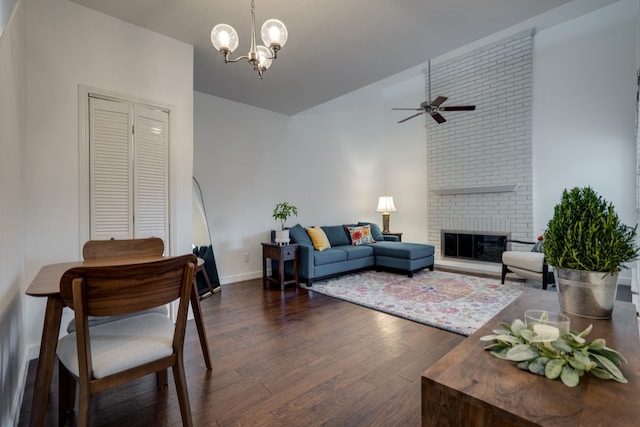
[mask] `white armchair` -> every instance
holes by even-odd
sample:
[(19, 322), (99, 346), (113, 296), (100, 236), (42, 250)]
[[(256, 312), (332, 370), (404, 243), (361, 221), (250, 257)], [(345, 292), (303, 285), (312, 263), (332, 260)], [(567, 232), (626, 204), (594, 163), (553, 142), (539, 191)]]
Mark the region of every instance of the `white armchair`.
[(501, 278), (502, 284), (504, 284), (507, 273), (512, 273), (524, 278), (541, 282), (542, 288), (546, 290), (549, 283), (554, 283), (553, 276), (549, 276), (549, 267), (545, 261), (544, 253), (538, 252), (519, 250), (506, 250), (510, 243), (514, 243), (524, 245), (533, 245), (536, 243), (516, 240), (505, 240), (505, 249), (502, 254), (502, 273)]

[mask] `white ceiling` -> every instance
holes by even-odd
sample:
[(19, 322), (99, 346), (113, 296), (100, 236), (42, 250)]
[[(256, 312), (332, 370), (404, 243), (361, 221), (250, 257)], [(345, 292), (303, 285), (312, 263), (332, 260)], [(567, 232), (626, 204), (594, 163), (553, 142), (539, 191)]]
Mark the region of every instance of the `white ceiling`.
[(234, 26), (240, 36), (240, 46), (231, 58), (247, 54), (249, 47), (250, 19), (250, 0), (71, 0), (79, 4), (168, 36), (194, 46), (194, 90), (281, 113), (291, 115), (322, 103), (425, 62), (429, 59), (443, 54), (565, 4), (570, 0), (256, 0), (256, 25), (258, 29), (268, 18), (278, 18), (286, 24), (289, 32), (289, 40), (261, 81), (246, 61), (225, 65), (223, 59), (210, 43), (210, 31), (215, 24), (223, 22)]

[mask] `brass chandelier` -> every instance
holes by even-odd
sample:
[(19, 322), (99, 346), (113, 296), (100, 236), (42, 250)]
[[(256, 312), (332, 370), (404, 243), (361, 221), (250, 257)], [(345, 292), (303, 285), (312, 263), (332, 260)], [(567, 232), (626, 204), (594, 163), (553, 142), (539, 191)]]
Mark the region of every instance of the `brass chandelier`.
[(238, 34), (232, 26), (225, 24), (219, 24), (213, 27), (211, 34), (211, 41), (213, 45), (224, 57), (225, 63), (236, 62), (246, 59), (253, 69), (258, 72), (260, 78), (262, 78), (263, 74), (277, 57), (277, 53), (285, 44), (288, 38), (288, 34), (286, 26), (279, 20), (275, 19), (269, 19), (261, 26), (261, 37), (265, 45), (256, 46), (255, 15), (255, 0), (251, 0), (251, 43), (248, 55), (239, 57), (235, 59), (229, 58), (238, 46), (239, 40)]

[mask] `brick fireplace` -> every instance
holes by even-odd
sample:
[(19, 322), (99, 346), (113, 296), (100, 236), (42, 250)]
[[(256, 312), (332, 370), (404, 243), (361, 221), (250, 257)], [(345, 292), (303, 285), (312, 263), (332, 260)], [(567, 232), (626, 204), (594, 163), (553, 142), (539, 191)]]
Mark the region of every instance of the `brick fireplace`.
[(451, 105), (476, 104), (476, 111), (446, 114), (446, 123), (438, 124), (427, 115), (427, 197), (428, 241), (436, 247), (436, 261), (451, 258), (444, 255), (443, 231), (455, 231), (458, 235), (471, 236), (482, 234), (496, 236), (510, 236), (515, 239), (531, 240), (533, 233), (531, 112), (532, 96), (532, 54), (533, 30), (526, 31), (458, 57), (431, 65), (431, 96), (445, 95)]

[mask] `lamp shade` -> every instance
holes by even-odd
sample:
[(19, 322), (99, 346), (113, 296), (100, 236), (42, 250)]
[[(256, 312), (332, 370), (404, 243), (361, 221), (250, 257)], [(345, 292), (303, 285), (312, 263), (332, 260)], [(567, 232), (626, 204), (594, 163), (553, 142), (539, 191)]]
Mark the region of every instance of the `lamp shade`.
[(378, 205), (376, 211), (377, 212), (388, 213), (397, 211), (395, 206), (394, 204), (393, 197), (387, 196), (381, 196), (379, 199)]

